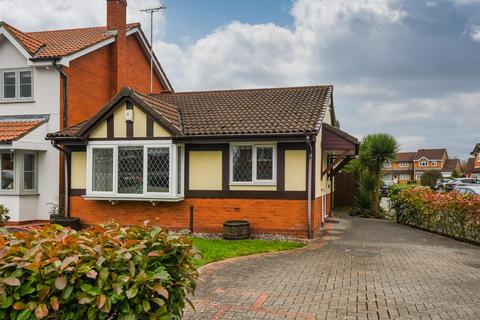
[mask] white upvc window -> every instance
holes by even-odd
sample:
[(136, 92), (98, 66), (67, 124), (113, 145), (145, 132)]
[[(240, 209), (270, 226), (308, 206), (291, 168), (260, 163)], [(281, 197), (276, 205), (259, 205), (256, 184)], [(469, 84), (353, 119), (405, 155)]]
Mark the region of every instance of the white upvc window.
[(388, 162), (385, 162), (384, 166), (385, 168), (389, 168), (392, 167), (392, 162), (390, 161), (386, 161)]
[(435, 167), (439, 164), (438, 163), (437, 161), (431, 161), (431, 166)]
[(23, 191), (32, 192), (36, 191), (37, 185), (37, 174), (36, 176), (37, 169), (36, 152), (23, 152), (23, 178), (22, 185)]
[(409, 163), (407, 162), (400, 162), (399, 166), (403, 168), (408, 168), (409, 167)]
[(276, 144), (268, 143), (232, 143), (230, 146), (230, 184), (239, 185), (276, 185)]
[(426, 160), (420, 160), (419, 164), (421, 167), (425, 167), (428, 166), (428, 161)]
[(423, 173), (416, 173), (415, 175), (415, 179), (418, 180), (420, 180)]
[(410, 180), (410, 175), (408, 174), (400, 174), (400, 180), (401, 180), (405, 181)]
[(33, 73), (32, 69), (5, 69), (0, 71), (0, 101), (32, 100), (33, 96)]
[(480, 161), (480, 153), (478, 153), (477, 156), (477, 161)]
[(182, 145), (176, 145), (169, 141), (136, 141), (102, 142), (90, 142), (87, 148), (87, 197), (120, 198), (135, 198), (152, 200), (173, 199), (183, 198), (184, 186), (182, 182), (184, 175), (184, 149)]

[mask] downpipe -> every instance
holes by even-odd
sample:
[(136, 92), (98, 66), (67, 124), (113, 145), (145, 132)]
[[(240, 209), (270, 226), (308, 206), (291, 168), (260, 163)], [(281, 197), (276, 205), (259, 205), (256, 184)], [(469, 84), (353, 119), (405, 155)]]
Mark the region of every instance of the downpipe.
[(70, 153), (58, 145), (53, 141), (51, 141), (51, 145), (56, 149), (63, 153), (64, 155), (64, 182), (65, 180), (64, 187), (64, 194), (65, 200), (64, 198), (65, 216), (70, 218), (69, 189), (68, 191), (69, 182), (69, 173), (68, 175), (69, 168), (69, 164), (68, 160), (69, 160)]
[(313, 155), (312, 141), (311, 136), (307, 135), (306, 137), (307, 151), (308, 158), (307, 171), (308, 169), (307, 178), (307, 233), (308, 239), (313, 239), (312, 228), (312, 173), (312, 161)]

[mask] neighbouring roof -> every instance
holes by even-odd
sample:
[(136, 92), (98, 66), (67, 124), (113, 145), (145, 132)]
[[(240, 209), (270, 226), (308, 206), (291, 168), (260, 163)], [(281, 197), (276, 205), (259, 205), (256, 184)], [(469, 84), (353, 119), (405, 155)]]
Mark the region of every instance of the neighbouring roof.
[[(24, 48), (31, 55), (35, 58), (51, 58), (67, 56), (87, 48), (108, 39), (115, 37), (116, 33), (108, 31), (106, 26), (72, 29), (32, 32), (23, 32), (4, 22), (0, 22), (0, 27), (2, 26), (9, 31)], [(140, 26), (138, 23), (127, 24), (127, 31)]]
[(413, 160), (420, 160), (421, 158), (425, 158), (431, 160), (441, 160), (447, 151), (446, 149), (419, 149), (416, 153), (416, 154)]
[(444, 172), (453, 172), (456, 168), (460, 166), (460, 160), (458, 159), (447, 159), (445, 162), (443, 167), (441, 171)]
[(396, 162), (410, 162), (414, 160), (416, 153), (417, 152), (399, 152), (401, 153), (397, 153), (396, 160)]
[(42, 119), (40, 120), (32, 120), (10, 121), (0, 121), (0, 143), (5, 143), (18, 140), (41, 125), (46, 121)]
[[(232, 90), (174, 93), (165, 93), (158, 95), (144, 95), (127, 88), (123, 89), (115, 98), (90, 120), (59, 132), (49, 134), (49, 137), (77, 137), (86, 132), (87, 128), (105, 114), (122, 98), (128, 98), (148, 109), (151, 115), (160, 117), (164, 120), (174, 129), (178, 129), (177, 136), (206, 136), (251, 135), (292, 135), (318, 132), (324, 116), (327, 111), (333, 89), (331, 85), (302, 87)], [(352, 140), (356, 138), (349, 136)]]
[(474, 155), (480, 152), (480, 143), (477, 143), (474, 148), (472, 152), (470, 153), (473, 155)]

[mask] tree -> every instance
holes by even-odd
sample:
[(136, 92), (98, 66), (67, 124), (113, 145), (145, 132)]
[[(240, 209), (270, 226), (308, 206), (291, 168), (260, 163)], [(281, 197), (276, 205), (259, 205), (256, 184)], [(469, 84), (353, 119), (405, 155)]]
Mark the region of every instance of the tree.
[(372, 212), (375, 217), (379, 217), (380, 215), (379, 209), (380, 201), (380, 192), (382, 173), (382, 169), (385, 163), (391, 161), (395, 161), (399, 146), (395, 138), (391, 135), (382, 133), (371, 134), (364, 137), (360, 146), (359, 158), (359, 162), (362, 167), (366, 169), (374, 181), (374, 184), (372, 200)]
[(460, 174), (457, 169), (453, 169), (455, 170), (453, 171), (451, 177), (454, 178), (459, 178), (460, 176)]
[(436, 170), (431, 170), (424, 172), (421, 176), (421, 181), (420, 179), (421, 185), (431, 187), (429, 188), (433, 188), (436, 185), (437, 181), (443, 178), (443, 177), (440, 171)]

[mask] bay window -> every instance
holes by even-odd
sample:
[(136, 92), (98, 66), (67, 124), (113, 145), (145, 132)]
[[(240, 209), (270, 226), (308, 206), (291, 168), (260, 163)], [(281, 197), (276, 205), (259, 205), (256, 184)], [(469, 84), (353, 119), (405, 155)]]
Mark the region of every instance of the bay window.
[(0, 189), (7, 191), (13, 191), (15, 188), (15, 156), (13, 152), (2, 152), (0, 158), (1, 180)]
[(276, 146), (273, 144), (232, 144), (230, 147), (230, 184), (247, 184), (274, 185), (276, 182)]
[(0, 151), (0, 193), (29, 194), (37, 192), (37, 153), (34, 151), (26, 151), (16, 150), (14, 151)]
[(181, 181), (183, 174), (183, 150), (181, 146), (174, 145), (170, 142), (146, 141), (140, 143), (133, 141), (126, 141), (113, 144), (99, 142), (98, 144), (93, 142), (87, 147), (87, 197), (142, 198), (151, 199), (172, 198), (183, 198), (183, 185)]
[(36, 154), (34, 153), (24, 153), (23, 162), (23, 190), (26, 191), (34, 191), (36, 188)]

